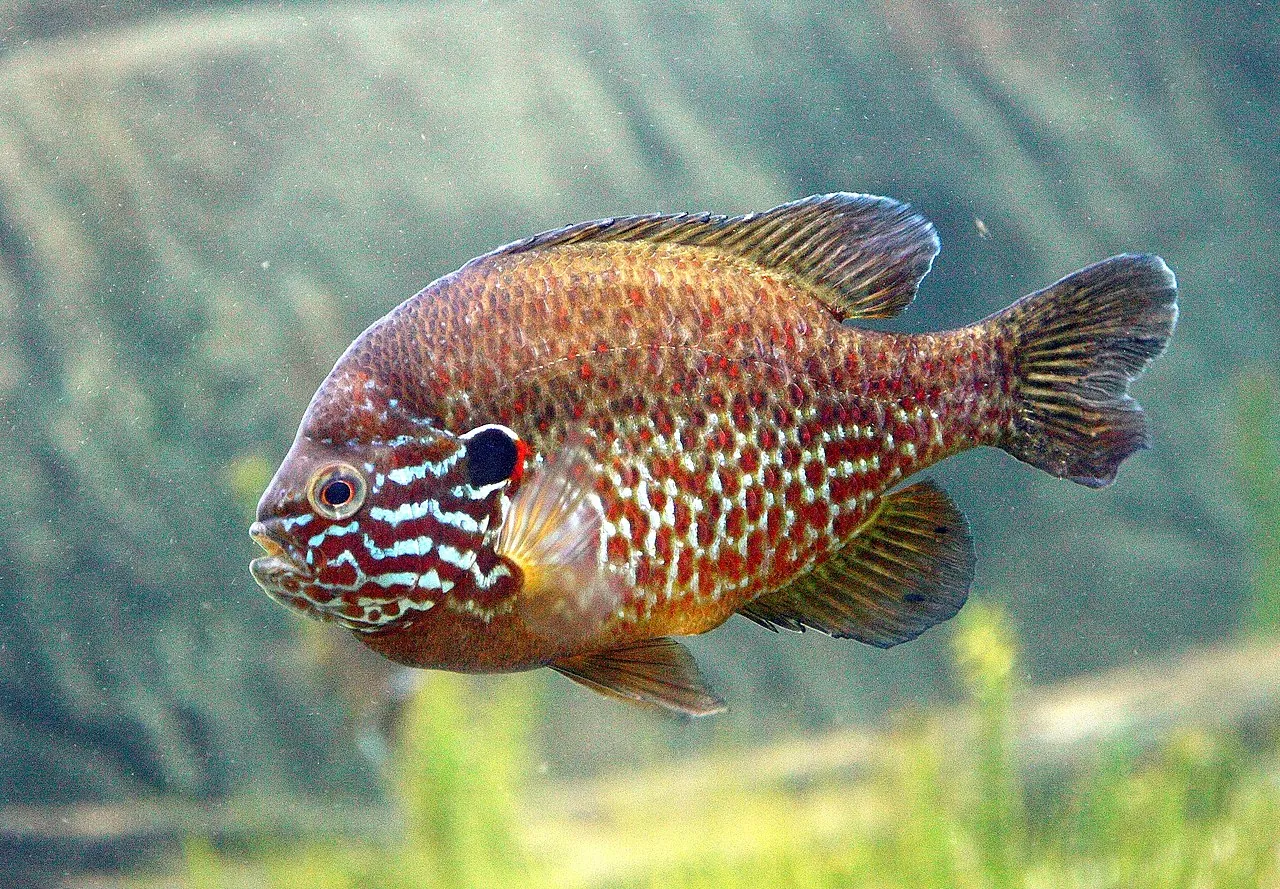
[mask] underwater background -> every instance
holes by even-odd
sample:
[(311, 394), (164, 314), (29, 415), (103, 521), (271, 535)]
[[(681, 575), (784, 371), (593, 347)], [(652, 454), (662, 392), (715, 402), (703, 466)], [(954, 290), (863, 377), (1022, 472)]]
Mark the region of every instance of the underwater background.
[[(772, 3), (101, 3), (0, 1), (0, 464), (8, 468), (0, 520), (0, 886), (735, 885), (1280, 885), (1280, 393), (1280, 11), (1274, 3), (972, 2)], [(887, 328), (918, 331), (967, 324), (1088, 263), (1124, 251), (1159, 252), (1178, 275), (1181, 318), (1171, 346), (1133, 390), (1149, 413), (1156, 446), (1127, 462), (1113, 487), (1093, 492), (1041, 474), (990, 448), (930, 469), (969, 517), (979, 558), (971, 602), (957, 619), (887, 653), (814, 633), (772, 635), (742, 619), (690, 644), (731, 711), (687, 724), (601, 699), (549, 673), (470, 678), (401, 672), (332, 628), (304, 621), (264, 597), (247, 571), (253, 509), (317, 384), (356, 333), (431, 280), (496, 245), (571, 221), (654, 211), (746, 212), (837, 189), (907, 200), (936, 225), (944, 247), (913, 306)]]

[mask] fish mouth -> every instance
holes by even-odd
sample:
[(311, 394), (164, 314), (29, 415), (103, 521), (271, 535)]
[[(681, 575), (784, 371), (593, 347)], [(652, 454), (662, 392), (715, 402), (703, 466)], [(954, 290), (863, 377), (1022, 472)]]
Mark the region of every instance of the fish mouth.
[(278, 526), (256, 521), (249, 528), (249, 535), (268, 555), (251, 560), (249, 568), (255, 579), (263, 589), (273, 596), (283, 593), (296, 593), (299, 583), (307, 573), (301, 561), (292, 550), (290, 543)]

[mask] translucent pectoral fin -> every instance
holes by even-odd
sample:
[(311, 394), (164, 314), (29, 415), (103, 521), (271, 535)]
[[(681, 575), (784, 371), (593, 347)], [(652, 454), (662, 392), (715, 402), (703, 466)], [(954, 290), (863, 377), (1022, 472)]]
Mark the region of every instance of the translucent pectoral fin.
[(725, 710), (724, 701), (710, 690), (693, 657), (683, 645), (671, 638), (654, 638), (616, 648), (565, 658), (550, 664), (553, 669), (589, 688), (606, 695), (631, 702), (658, 707), (688, 716), (707, 715)]
[(811, 573), (742, 607), (739, 613), (770, 629), (816, 629), (834, 636), (852, 638), (883, 648), (912, 639), (930, 627), (955, 615), (966, 599), (974, 570), (973, 547), (965, 519), (946, 493), (927, 480), (882, 497), (874, 513), (844, 547)]
[(600, 558), (602, 516), (598, 502), (592, 497), (594, 472), (590, 456), (582, 441), (570, 440), (548, 462), (532, 469), (512, 502), (495, 550), (520, 568), (523, 585), (515, 606), (520, 617), (540, 634), (571, 641), (588, 636), (619, 607), (625, 591), (624, 580), (609, 571)]

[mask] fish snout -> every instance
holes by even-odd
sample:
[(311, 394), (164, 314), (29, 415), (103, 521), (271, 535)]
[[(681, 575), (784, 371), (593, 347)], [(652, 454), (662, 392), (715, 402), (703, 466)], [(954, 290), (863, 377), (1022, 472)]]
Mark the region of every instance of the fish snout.
[(250, 570), (256, 581), (270, 594), (283, 590), (292, 592), (307, 575), (303, 562), (282, 527), (276, 522), (254, 521), (249, 529), (249, 535), (265, 552), (266, 556), (251, 560)]

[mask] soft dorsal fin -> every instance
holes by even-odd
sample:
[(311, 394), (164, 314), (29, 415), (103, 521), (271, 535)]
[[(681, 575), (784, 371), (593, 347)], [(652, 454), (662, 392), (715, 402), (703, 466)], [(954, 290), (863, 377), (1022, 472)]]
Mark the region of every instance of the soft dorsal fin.
[(810, 627), (838, 637), (852, 638), (884, 648), (915, 638), (926, 629), (955, 615), (966, 599), (974, 571), (974, 550), (965, 519), (946, 493), (931, 482), (923, 481), (882, 497), (874, 513), (847, 544), (813, 572), (739, 609), (741, 614), (770, 629), (803, 630)]
[(883, 197), (839, 192), (813, 196), (758, 213), (734, 217), (705, 214), (651, 215), (613, 218), (581, 223), (545, 232), (500, 248), (479, 259), (589, 242), (648, 242), (700, 247), (741, 257), (770, 270), (790, 273), (816, 290), (815, 294), (837, 318), (889, 318), (909, 305), (940, 247), (933, 225), (905, 204)]
[(677, 641), (665, 637), (642, 640), (615, 648), (568, 657), (550, 664), (553, 669), (589, 688), (612, 697), (636, 703), (655, 706), (689, 716), (702, 716), (722, 711), (726, 705), (707, 685), (692, 655)]

